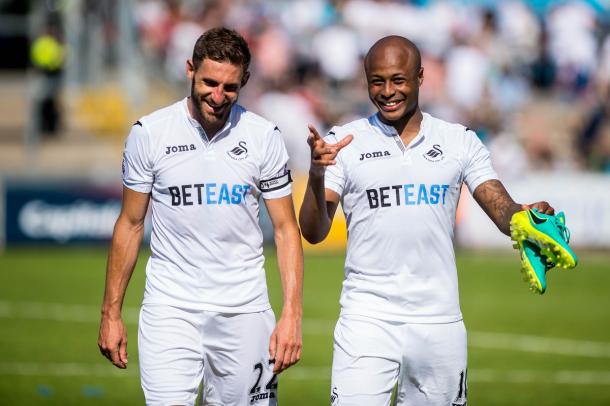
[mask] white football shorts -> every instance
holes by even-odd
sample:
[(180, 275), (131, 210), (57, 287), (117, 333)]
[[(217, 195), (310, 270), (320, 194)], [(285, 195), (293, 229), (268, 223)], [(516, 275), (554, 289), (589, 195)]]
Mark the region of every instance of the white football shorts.
[(201, 382), (203, 382), (202, 399), (205, 406), (273, 406), (277, 404), (277, 376), (273, 374), (273, 365), (270, 361), (268, 352), (269, 342), (275, 323), (275, 318), (272, 310), (253, 313), (231, 314), (196, 310), (188, 310), (162, 304), (144, 304), (140, 313), (138, 339), (141, 382), (147, 405), (194, 405)]
[(389, 406), (393, 390), (396, 386), (396, 405), (408, 406), (466, 405), (467, 393), (467, 341), (465, 327), (463, 321), (444, 324), (419, 324), (390, 322), (356, 315), (341, 315), (335, 329), (330, 402), (332, 406)]

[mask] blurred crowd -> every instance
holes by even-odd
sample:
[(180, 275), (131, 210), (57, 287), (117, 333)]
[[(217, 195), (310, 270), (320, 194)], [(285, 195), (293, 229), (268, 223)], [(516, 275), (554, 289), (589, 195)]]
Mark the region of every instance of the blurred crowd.
[(247, 38), (253, 53), (252, 78), (241, 95), (241, 103), (278, 124), (285, 136), (294, 169), (308, 169), (307, 124), (312, 123), (322, 131), (373, 111), (366, 92), (362, 60), (369, 47), (383, 35), (398, 34), (413, 40), (422, 51), (425, 80), (420, 98), (423, 110), (444, 119), (462, 123), (473, 129), (491, 150), (496, 169), (504, 177), (518, 176), (528, 170), (590, 170), (610, 172), (610, 10), (592, 1), (543, 1), (545, 7), (533, 8), (534, 1), (466, 1), (316, 0), (277, 1), (246, 0), (137, 0), (134, 12), (141, 48), (149, 66), (156, 67), (161, 75), (174, 84), (178, 94), (185, 94), (185, 60), (190, 58), (194, 42), (204, 30), (221, 25), (236, 29)]

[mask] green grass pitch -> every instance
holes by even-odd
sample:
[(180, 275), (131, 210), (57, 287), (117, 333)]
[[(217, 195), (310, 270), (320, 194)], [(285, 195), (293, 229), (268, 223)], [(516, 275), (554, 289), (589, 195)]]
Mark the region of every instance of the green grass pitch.
[[(462, 309), (469, 334), (469, 405), (610, 405), (610, 254), (578, 252), (582, 262), (574, 271), (552, 270), (548, 278), (548, 291), (543, 297), (530, 293), (520, 278), (517, 253), (461, 252), (457, 254)], [(140, 258), (126, 297), (124, 314), (128, 324), (130, 363), (126, 371), (117, 370), (99, 354), (96, 343), (104, 277), (106, 250), (92, 248), (38, 249), (12, 249), (0, 254), (0, 405), (125, 405), (144, 404), (139, 382), (136, 341), (138, 306), (142, 297), (146, 251)], [(307, 254), (304, 299), (304, 348), (301, 362), (281, 375), (279, 387), (280, 406), (328, 405), (333, 328), (338, 312), (338, 301), (343, 275), (343, 255)], [(267, 250), (267, 265), (270, 295), (277, 314), (281, 301), (281, 292), (273, 251)]]

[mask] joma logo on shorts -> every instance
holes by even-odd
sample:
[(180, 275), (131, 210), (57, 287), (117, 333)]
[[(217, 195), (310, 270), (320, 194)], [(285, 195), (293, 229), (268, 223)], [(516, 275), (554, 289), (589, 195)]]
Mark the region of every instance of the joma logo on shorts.
[(166, 146), (166, 150), (165, 153), (167, 154), (181, 152), (185, 152), (191, 150), (191, 151), (196, 149), (195, 145), (194, 144), (190, 144), (191, 145)]
[(258, 401), (271, 398), (272, 399), (276, 397), (275, 393), (271, 392), (263, 392), (252, 396), (250, 400), (250, 404), (253, 404)]
[(377, 158), (388, 156), (392, 155), (387, 150), (385, 151), (378, 151), (372, 152), (362, 153), (360, 159), (358, 160), (362, 161), (366, 159)]

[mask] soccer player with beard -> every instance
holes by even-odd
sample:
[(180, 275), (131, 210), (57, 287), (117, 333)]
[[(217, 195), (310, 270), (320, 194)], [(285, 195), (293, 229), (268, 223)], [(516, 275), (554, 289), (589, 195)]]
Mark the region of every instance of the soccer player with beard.
[[(226, 405), (274, 405), (277, 401), (277, 375), (300, 359), (302, 342), (301, 331), (303, 263), (301, 242), (291, 195), (291, 179), (287, 164), (288, 156), (278, 127), (237, 104), (239, 92), (249, 79), (250, 52), (244, 39), (234, 31), (224, 28), (206, 31), (195, 44), (192, 60), (187, 61), (186, 70), (192, 85), (190, 97), (143, 117), (134, 124), (126, 142), (123, 163), (123, 205), (114, 230), (108, 261), (98, 345), (103, 355), (119, 368), (127, 367), (127, 332), (121, 317), (122, 302), (135, 265), (143, 233), (145, 216), (150, 201), (152, 208), (151, 254), (146, 267), (146, 284), (139, 322), (138, 343), (142, 386), (147, 404), (194, 405), (201, 382), (203, 404)], [(259, 197), (263, 198), (272, 221), (284, 297), (283, 309), (277, 324), (269, 303), (265, 278), (262, 233), (258, 223)]]
[(376, 406), (389, 404), (393, 389), (397, 386), (396, 405), (466, 405), (467, 352), (466, 333), (459, 304), (456, 266), (452, 242), (456, 210), (462, 184), (466, 183), (475, 199), (502, 232), (508, 235), (512, 214), (534, 207), (542, 213), (554, 213), (546, 201), (525, 205), (514, 203), (491, 166), (488, 152), (474, 132), (461, 125), (448, 123), (422, 112), (418, 104), (418, 93), (425, 77), (419, 51), (411, 41), (399, 36), (389, 36), (375, 43), (366, 56), (364, 64), (370, 99), (378, 111), (375, 115), (335, 127), (324, 138), (310, 125), (311, 164), (308, 183), (299, 219), (304, 237), (311, 243), (318, 243), (327, 236), (340, 201), (347, 220), (348, 238), (340, 316), (335, 329), (331, 392), (331, 404), (336, 405)]

